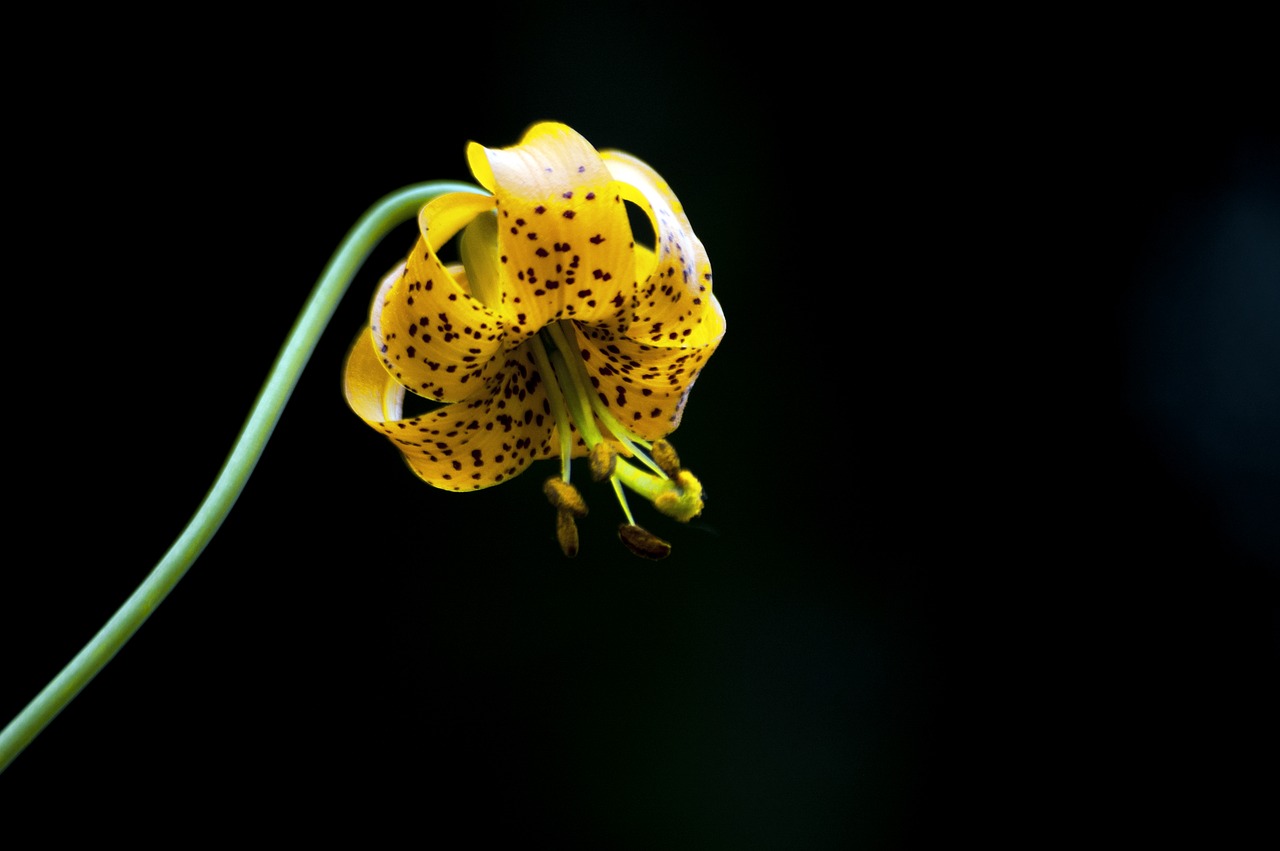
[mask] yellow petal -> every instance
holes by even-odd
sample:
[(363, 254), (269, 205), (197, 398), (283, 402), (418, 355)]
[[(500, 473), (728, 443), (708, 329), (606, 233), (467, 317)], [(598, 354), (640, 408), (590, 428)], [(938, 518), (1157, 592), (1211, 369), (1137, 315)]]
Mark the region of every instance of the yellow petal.
[(712, 274), (706, 251), (694, 232), (680, 202), (660, 175), (644, 162), (626, 153), (608, 150), (601, 155), (609, 171), (618, 182), (624, 198), (644, 209), (654, 229), (656, 255), (637, 264), (639, 273), (646, 275), (638, 286), (637, 301), (627, 336), (656, 347), (697, 347), (714, 346), (725, 331), (723, 313), (712, 298)]
[(349, 349), (344, 368), (344, 394), (349, 405), (355, 413), (367, 422), (373, 423), (398, 419), (401, 414), (405, 389), (389, 375), (383, 366), (370, 330), (365, 328)]
[[(480, 395), (416, 417), (402, 417), (403, 390), (383, 368), (370, 331), (361, 334), (347, 356), (343, 384), (348, 404), (366, 423), (386, 436), (400, 450), (410, 468), (427, 483), (439, 488), (457, 491), (477, 490), (496, 485), (521, 473), (535, 460), (559, 457), (559, 441), (542, 380), (526, 347), (521, 346), (495, 364), (493, 379)], [(582, 454), (586, 449), (579, 444), (574, 454)]]
[(371, 328), (387, 369), (412, 392), (439, 401), (457, 401), (474, 393), (491, 361), (504, 347), (504, 319), (501, 312), (473, 297), (464, 277), (442, 264), (437, 250), (476, 216), (493, 208), (493, 198), (473, 193), (453, 193), (431, 200), (419, 214), (420, 237), (397, 274), (387, 277), (375, 296), (371, 311)]
[(501, 263), (502, 308), (513, 318), (506, 329), (512, 342), (527, 337), (558, 318), (626, 326), (636, 282), (630, 225), (620, 190), (594, 148), (580, 135), (563, 124), (545, 123), (533, 125), (516, 147), (490, 150), (472, 142), (467, 154), (477, 180), (494, 193), (498, 213), (497, 244), (494, 249)]
[[(653, 440), (666, 436), (679, 426), (689, 393), (704, 364), (719, 344), (723, 332), (702, 345), (654, 347), (608, 331), (602, 327), (579, 326), (576, 330), (585, 365), (600, 399), (620, 423), (642, 439)], [(713, 295), (708, 303), (717, 319), (704, 324), (724, 326), (723, 314)]]

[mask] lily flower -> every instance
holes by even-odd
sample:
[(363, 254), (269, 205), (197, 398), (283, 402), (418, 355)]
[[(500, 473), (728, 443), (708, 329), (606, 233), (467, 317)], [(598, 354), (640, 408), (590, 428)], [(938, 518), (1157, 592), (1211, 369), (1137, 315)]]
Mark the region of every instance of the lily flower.
[[(578, 552), (576, 520), (588, 513), (582, 495), (570, 481), (571, 459), (587, 458), (593, 480), (610, 481), (626, 519), (618, 536), (637, 555), (659, 559), (671, 550), (666, 542), (635, 524), (624, 493), (627, 489), (649, 500), (663, 513), (685, 523), (703, 510), (702, 485), (681, 463), (666, 437), (679, 426), (691, 387), (725, 333), (727, 321), (712, 291), (711, 265), (676, 196), (652, 167), (622, 151), (598, 151), (569, 126), (548, 122), (533, 125), (513, 148), (492, 149), (470, 142), (466, 154), (476, 181), (489, 193), (451, 192), (424, 204), (418, 216), (419, 237), (407, 258), (382, 279), (372, 302), (369, 325), (355, 340), (345, 364), (346, 400), (357, 415), (393, 442), (413, 472), (432, 487), (471, 492), (513, 479), (537, 460), (560, 460), (560, 474), (546, 480), (544, 491), (557, 512), (557, 540), (567, 556)], [(644, 212), (653, 231), (653, 246), (638, 242), (629, 221), (628, 203)], [(439, 252), (454, 244), (461, 263), (445, 262)], [(413, 395), (431, 403), (412, 413)]]

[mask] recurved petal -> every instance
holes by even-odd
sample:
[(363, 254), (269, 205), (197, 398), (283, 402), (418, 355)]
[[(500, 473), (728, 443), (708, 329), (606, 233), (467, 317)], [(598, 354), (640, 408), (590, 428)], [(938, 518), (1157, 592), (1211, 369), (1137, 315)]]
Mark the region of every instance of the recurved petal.
[(718, 325), (721, 331), (697, 345), (687, 342), (683, 345), (652, 346), (597, 326), (576, 326), (577, 339), (586, 368), (600, 399), (619, 423), (638, 436), (650, 441), (664, 437), (679, 426), (689, 393), (705, 362), (715, 350), (723, 336), (724, 318), (718, 302), (713, 295), (707, 294), (710, 315), (703, 324)]
[(503, 349), (505, 322), (501, 309), (491, 308), (473, 296), (460, 267), (447, 267), (440, 259), (437, 250), (477, 215), (492, 209), (494, 200), (488, 196), (469, 193), (452, 193), (438, 197), (424, 206), (419, 216), (420, 236), (405, 262), (384, 279), (371, 306), (371, 328), (386, 369), (411, 392), (439, 401), (457, 401), (475, 393), (490, 363)]
[(509, 308), (512, 321), (507, 330), (513, 339), (522, 339), (559, 318), (626, 326), (636, 281), (631, 231), (621, 191), (591, 144), (568, 126), (554, 123), (535, 124), (515, 147), (493, 150), (472, 142), (467, 154), (477, 180), (495, 194), (498, 216), (496, 251), (501, 261), (501, 282), (504, 309)]
[(378, 354), (376, 344), (369, 328), (365, 328), (357, 337), (349, 350), (344, 366), (343, 384), (345, 397), (349, 405), (356, 414), (370, 424), (398, 419), (401, 414), (405, 390), (385, 369)]
[(518, 347), (496, 362), (491, 381), (481, 394), (416, 417), (403, 416), (403, 390), (383, 369), (369, 333), (361, 334), (347, 356), (344, 384), (348, 404), (364, 421), (394, 443), (416, 475), (435, 487), (456, 491), (473, 491), (496, 485), (521, 473), (535, 460), (559, 457), (558, 441), (542, 379), (526, 346)]
[(711, 300), (712, 274), (706, 251), (694, 232), (680, 202), (660, 175), (644, 162), (624, 152), (606, 151), (600, 156), (620, 187), (623, 197), (644, 209), (654, 230), (656, 242), (654, 255), (642, 254), (637, 262), (638, 292), (628, 334), (637, 340), (656, 347), (706, 346), (724, 334), (723, 314)]

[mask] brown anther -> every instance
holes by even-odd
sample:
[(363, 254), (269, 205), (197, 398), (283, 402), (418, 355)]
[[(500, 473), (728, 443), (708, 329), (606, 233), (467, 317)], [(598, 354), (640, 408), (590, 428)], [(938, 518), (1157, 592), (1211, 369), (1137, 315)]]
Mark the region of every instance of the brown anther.
[(674, 478), (681, 468), (679, 458), (674, 448), (666, 439), (661, 439), (654, 442), (651, 450), (653, 459), (660, 469), (669, 476)]
[(579, 541), (573, 511), (562, 509), (557, 512), (556, 537), (565, 556), (572, 558), (578, 554)]
[(613, 445), (603, 440), (591, 449), (588, 456), (589, 468), (593, 481), (598, 482), (603, 481), (613, 475), (617, 461), (617, 452)]
[(579, 517), (587, 516), (588, 510), (585, 502), (576, 488), (572, 485), (557, 477), (550, 477), (544, 483), (543, 490), (552, 505), (562, 512), (567, 511)]
[(671, 545), (639, 526), (625, 523), (619, 525), (618, 532), (619, 538), (635, 555), (645, 558), (655, 560), (665, 558), (671, 552)]

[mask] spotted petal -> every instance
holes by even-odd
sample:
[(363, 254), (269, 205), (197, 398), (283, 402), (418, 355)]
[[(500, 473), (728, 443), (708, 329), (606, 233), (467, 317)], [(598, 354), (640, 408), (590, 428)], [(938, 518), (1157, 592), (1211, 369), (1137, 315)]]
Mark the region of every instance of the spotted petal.
[(711, 268), (703, 245), (694, 233), (677, 197), (650, 166), (627, 154), (610, 150), (601, 154), (626, 199), (636, 204), (647, 213), (657, 238), (654, 253), (637, 246), (637, 271), (645, 276), (634, 303), (634, 315), (625, 333), (599, 326), (578, 327), (582, 355), (599, 398), (620, 423), (644, 439), (662, 438), (679, 426), (690, 390), (705, 361), (716, 349), (726, 330), (725, 316), (712, 291)]
[(649, 262), (638, 262), (637, 273), (641, 279), (628, 336), (655, 347), (714, 347), (725, 332), (723, 312), (713, 302), (711, 268), (704, 246), (694, 233), (681, 203), (661, 176), (643, 161), (623, 152), (607, 151), (602, 156), (607, 168), (617, 181), (625, 200), (635, 203), (646, 212), (654, 229), (656, 243), (654, 255), (643, 255)]
[(493, 208), (494, 198), (474, 193), (450, 193), (430, 201), (419, 213), (419, 239), (394, 279), (385, 279), (371, 309), (371, 332), (386, 369), (411, 392), (440, 401), (457, 401), (475, 393), (493, 359), (504, 347), (506, 320), (502, 313), (474, 297), (465, 280), (442, 262), (437, 250), (471, 220)]
[[(649, 440), (665, 437), (679, 426), (689, 393), (706, 360), (718, 345), (720, 335), (704, 345), (668, 346), (654, 347), (623, 336), (613, 335), (605, 328), (579, 326), (577, 330), (578, 340), (588, 373), (600, 400), (618, 422), (639, 437)], [(724, 319), (717, 300), (709, 298), (715, 317), (707, 319), (707, 324), (716, 323), (723, 329)]]
[[(519, 347), (497, 362), (487, 391), (463, 402), (450, 404), (420, 416), (404, 416), (404, 389), (383, 368), (368, 330), (361, 334), (349, 352), (344, 372), (344, 390), (349, 405), (367, 424), (381, 432), (398, 447), (412, 471), (434, 487), (457, 491), (476, 490), (496, 485), (521, 473), (532, 461), (559, 457), (559, 444), (543, 381), (526, 346)], [(579, 439), (574, 454), (586, 453)]]
[(558, 318), (626, 327), (636, 282), (630, 227), (622, 192), (594, 148), (581, 136), (563, 124), (543, 123), (532, 126), (516, 147), (493, 150), (472, 142), (467, 155), (477, 180), (495, 195), (498, 214), (497, 251), (501, 264), (502, 305), (515, 317), (507, 331), (513, 341), (524, 338)]

